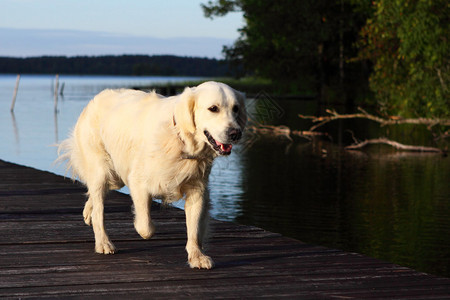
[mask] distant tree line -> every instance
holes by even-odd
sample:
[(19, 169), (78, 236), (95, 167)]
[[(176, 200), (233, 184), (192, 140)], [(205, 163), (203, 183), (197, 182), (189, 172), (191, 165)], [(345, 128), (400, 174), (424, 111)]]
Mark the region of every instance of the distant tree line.
[(30, 57), (26, 58), (0, 57), (0, 73), (29, 74), (69, 74), (92, 75), (148, 75), (171, 76), (198, 76), (217, 77), (230, 75), (228, 65), (225, 61), (215, 59), (191, 57), (185, 57), (166, 55), (151, 56), (139, 55), (124, 55), (120, 56), (78, 56), (74, 57), (54, 56)]

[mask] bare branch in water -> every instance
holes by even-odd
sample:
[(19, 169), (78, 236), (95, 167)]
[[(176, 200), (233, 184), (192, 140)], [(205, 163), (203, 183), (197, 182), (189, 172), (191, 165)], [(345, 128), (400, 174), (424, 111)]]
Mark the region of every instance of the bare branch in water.
[(390, 140), (386, 138), (379, 138), (375, 139), (371, 139), (367, 140), (347, 146), (344, 148), (347, 150), (358, 150), (370, 144), (386, 144), (391, 146), (399, 150), (409, 151), (422, 152), (426, 152), (445, 153), (444, 151), (438, 148), (430, 147), (419, 146), (407, 145), (402, 144), (395, 141)]
[(328, 136), (328, 133), (308, 131), (292, 130), (287, 126), (282, 125), (278, 126), (266, 125), (261, 125), (256, 126), (251, 124), (247, 129), (247, 130), (261, 134), (286, 137), (289, 141), (293, 141), (292, 136), (295, 136), (305, 138), (309, 140), (315, 136)]
[(382, 126), (400, 124), (412, 124), (425, 125), (429, 128), (438, 125), (450, 126), (450, 119), (440, 119), (418, 118), (404, 118), (392, 116), (387, 119), (375, 116), (368, 113), (360, 107), (358, 109), (361, 113), (351, 114), (338, 114), (335, 110), (331, 110), (327, 109), (326, 112), (331, 115), (327, 116), (319, 116), (321, 117), (299, 115), (300, 118), (305, 119), (311, 119), (315, 123), (319, 122), (320, 123), (311, 127), (309, 131), (313, 131), (319, 127), (331, 121), (339, 119), (353, 119), (357, 118), (368, 119), (380, 123)]

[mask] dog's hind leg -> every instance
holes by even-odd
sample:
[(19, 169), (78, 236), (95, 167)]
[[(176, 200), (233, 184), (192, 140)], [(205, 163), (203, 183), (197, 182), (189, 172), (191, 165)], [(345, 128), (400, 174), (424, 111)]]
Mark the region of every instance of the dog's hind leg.
[(92, 201), (90, 197), (88, 197), (90, 198), (86, 201), (83, 212), (84, 222), (85, 220), (86, 225), (91, 226), (92, 224), (92, 218), (91, 218), (93, 207)]
[[(86, 224), (86, 225), (91, 226), (92, 224), (92, 217), (91, 219), (93, 208), (93, 204), (91, 198), (89, 198), (86, 202), (84, 207), (83, 214), (84, 220)], [(124, 184), (120, 178), (119, 176), (114, 173), (113, 174), (110, 179), (109, 177), (108, 186), (109, 190), (123, 188)]]
[(88, 183), (88, 190), (89, 198), (85, 206), (86, 211), (86, 207), (92, 205), (92, 211), (91, 215), (92, 225), (95, 237), (95, 250), (97, 253), (108, 254), (114, 254), (116, 250), (115, 247), (110, 240), (106, 232), (104, 224), (104, 200), (107, 188), (103, 182), (96, 185)]

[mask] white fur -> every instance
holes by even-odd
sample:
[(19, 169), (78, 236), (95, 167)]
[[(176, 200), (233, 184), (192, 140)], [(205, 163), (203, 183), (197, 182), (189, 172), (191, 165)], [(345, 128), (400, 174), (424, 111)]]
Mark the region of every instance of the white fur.
[[(67, 160), (67, 168), (72, 171), (73, 177), (77, 177), (87, 185), (89, 197), (85, 205), (83, 214), (86, 224), (92, 225), (95, 236), (95, 250), (99, 253), (110, 254), (116, 251), (105, 230), (103, 218), (104, 197), (108, 190), (120, 188), (125, 184), (129, 187), (135, 210), (135, 229), (145, 239), (151, 238), (155, 230), (150, 215), (150, 206), (152, 198), (161, 197), (168, 203), (186, 196), (185, 209), (188, 241), (186, 247), (189, 263), (192, 268), (212, 268), (213, 260), (202, 252), (202, 245), (207, 231), (209, 200), (207, 184), (212, 161), (218, 154), (207, 140), (204, 133), (206, 129), (217, 142), (230, 144), (237, 141), (231, 141), (227, 133), (230, 128), (244, 129), (246, 118), (243, 95), (224, 84), (215, 82), (207, 82), (194, 88), (186, 88), (182, 94), (166, 98), (153, 92), (149, 93), (131, 90), (105, 90), (92, 99), (81, 114), (70, 137), (59, 145), (59, 160)], [(220, 111), (212, 112), (208, 109), (216, 105)]]

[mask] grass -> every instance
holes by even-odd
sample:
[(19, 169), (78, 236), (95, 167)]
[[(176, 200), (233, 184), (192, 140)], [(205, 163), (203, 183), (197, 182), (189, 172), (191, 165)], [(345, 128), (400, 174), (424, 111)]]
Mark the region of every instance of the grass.
[(208, 78), (197, 80), (188, 81), (173, 83), (168, 83), (156, 84), (149, 86), (138, 88), (146, 90), (155, 89), (174, 86), (172, 87), (196, 86), (206, 81), (212, 80), (224, 83), (232, 87), (237, 90), (244, 92), (249, 95), (255, 95), (263, 91), (270, 94), (275, 95), (314, 95), (314, 93), (306, 91), (288, 89), (292, 92), (286, 92), (286, 89), (282, 89), (279, 84), (274, 84), (271, 80), (262, 78), (252, 77), (246, 77), (239, 79), (224, 77), (220, 78)]

